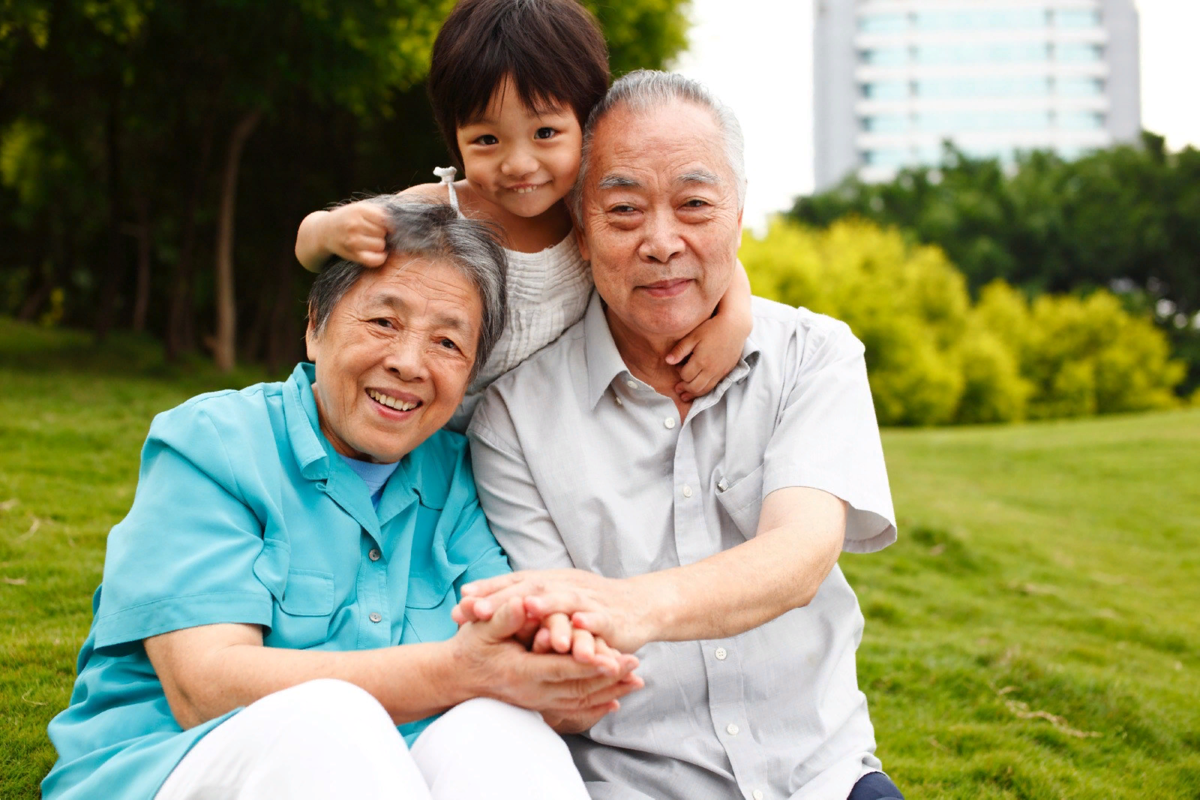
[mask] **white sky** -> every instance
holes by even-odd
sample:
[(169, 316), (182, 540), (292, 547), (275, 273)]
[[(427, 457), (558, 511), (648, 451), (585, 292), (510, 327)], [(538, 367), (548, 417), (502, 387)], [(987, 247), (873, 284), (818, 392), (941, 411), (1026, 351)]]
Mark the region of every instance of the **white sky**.
[[(676, 69), (708, 85), (737, 114), (745, 133), (749, 187), (745, 216), (746, 224), (761, 230), (769, 213), (790, 208), (793, 198), (813, 189), (812, 62), (812, 0), (692, 0), (691, 48), (679, 58)], [(1134, 0), (1140, 12), (1141, 41), (1142, 127), (1166, 136), (1172, 150), (1189, 144), (1200, 148), (1200, 97), (1193, 79), (1200, 74), (1200, 50), (1195, 41), (1200, 25), (1200, 3), (1193, 0)]]

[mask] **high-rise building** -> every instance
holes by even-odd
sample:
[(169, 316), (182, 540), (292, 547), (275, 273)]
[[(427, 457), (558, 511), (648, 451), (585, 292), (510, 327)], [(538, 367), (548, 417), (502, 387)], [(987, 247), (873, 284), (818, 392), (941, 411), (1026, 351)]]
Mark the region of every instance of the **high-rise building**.
[(866, 181), (889, 180), (901, 166), (938, 163), (946, 139), (968, 154), (1011, 160), (1017, 150), (1050, 149), (1068, 158), (1118, 142), (1136, 140), (1140, 130), (1138, 19), (1132, 0), (815, 0), (815, 169), (817, 190), (828, 188), (853, 171)]

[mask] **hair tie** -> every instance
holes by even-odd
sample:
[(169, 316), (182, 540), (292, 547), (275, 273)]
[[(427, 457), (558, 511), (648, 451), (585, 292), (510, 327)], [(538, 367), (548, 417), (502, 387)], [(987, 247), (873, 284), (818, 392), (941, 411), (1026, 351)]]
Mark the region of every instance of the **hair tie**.
[(461, 215), (456, 194), (453, 185), (457, 171), (455, 167), (452, 166), (448, 167), (438, 167), (433, 170), (434, 174), (441, 179), (441, 182), (447, 186), (450, 203), (455, 212)]

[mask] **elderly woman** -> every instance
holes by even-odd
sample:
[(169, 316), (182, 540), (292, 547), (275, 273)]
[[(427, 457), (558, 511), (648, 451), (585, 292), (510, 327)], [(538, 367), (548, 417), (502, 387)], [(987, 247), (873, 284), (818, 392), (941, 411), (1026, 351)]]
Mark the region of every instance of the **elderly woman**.
[(322, 273), (309, 297), (308, 363), (298, 365), (288, 381), (199, 396), (155, 418), (145, 445), (134, 507), (109, 536), (104, 574), (70, 706), (53, 720), (48, 731), (61, 756), (42, 786), (45, 798), (453, 798), (587, 796), (566, 748), (546, 722), (566, 731), (584, 728), (641, 683), (631, 672), (637, 662), (580, 633), (574, 655), (533, 654), (522, 645), (533, 633), (518, 600), (489, 622), (456, 626), (450, 617), (462, 584), (510, 569), (478, 506), (464, 437), (440, 430), (458, 405), (475, 370), (501, 335), (504, 317), (504, 255), (487, 229), (442, 205), (413, 205), (379, 198), (390, 220), (389, 260), (382, 270), (341, 262)]

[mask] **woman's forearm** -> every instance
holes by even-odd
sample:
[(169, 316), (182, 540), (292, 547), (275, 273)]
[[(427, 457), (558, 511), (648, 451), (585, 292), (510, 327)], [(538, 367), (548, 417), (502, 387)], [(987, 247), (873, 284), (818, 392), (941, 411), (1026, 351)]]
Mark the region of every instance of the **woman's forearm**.
[(256, 625), (212, 625), (180, 630), (145, 640), (146, 650), (161, 681), (174, 716), (182, 727), (189, 728), (251, 703), (273, 692), (319, 678), (334, 678), (353, 683), (376, 697), (397, 724), (414, 721), (440, 712), (481, 693), (481, 688), (470, 685), (470, 672), (452, 669), (453, 656), (449, 642), (405, 645), (374, 650), (345, 652), (309, 651), (264, 647)]

